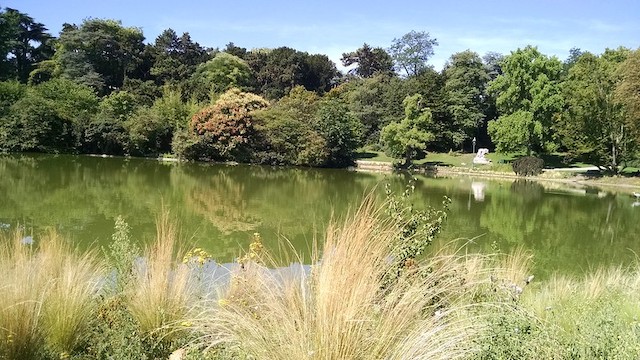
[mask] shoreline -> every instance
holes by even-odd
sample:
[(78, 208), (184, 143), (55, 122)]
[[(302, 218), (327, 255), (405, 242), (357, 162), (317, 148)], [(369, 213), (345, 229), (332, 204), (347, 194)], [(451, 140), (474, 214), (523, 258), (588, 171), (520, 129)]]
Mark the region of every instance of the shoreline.
[[(630, 189), (640, 189), (640, 178), (637, 178), (637, 183), (619, 183), (612, 180), (625, 178), (607, 176), (599, 178), (591, 179), (580, 173), (567, 178), (567, 172), (551, 169), (545, 169), (543, 173), (550, 176), (535, 176), (529, 177), (519, 176), (512, 173), (498, 172), (486, 170), (471, 170), (466, 168), (443, 166), (431, 166), (427, 167), (419, 167), (412, 172), (431, 174), (437, 176), (459, 176), (516, 180), (520, 179), (525, 180), (530, 180), (542, 182), (548, 182), (578, 185), (584, 187), (589, 187), (612, 188), (619, 190)], [(392, 163), (361, 160), (357, 160), (354, 171), (394, 173)]]

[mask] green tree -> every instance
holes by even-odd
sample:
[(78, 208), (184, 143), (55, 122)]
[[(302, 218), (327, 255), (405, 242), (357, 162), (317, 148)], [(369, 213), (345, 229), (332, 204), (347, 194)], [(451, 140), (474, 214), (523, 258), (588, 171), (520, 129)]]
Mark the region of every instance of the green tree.
[(452, 55), (444, 70), (446, 78), (444, 88), (448, 114), (451, 119), (452, 127), (450, 131), (452, 142), (459, 146), (473, 137), (479, 135), (479, 130), (485, 118), (485, 95), (489, 77), (481, 58), (477, 53), (469, 50)]
[(29, 74), (33, 70), (36, 63), (48, 59), (53, 55), (52, 38), (47, 32), (46, 27), (41, 23), (35, 22), (33, 18), (14, 9), (6, 8), (0, 14), (0, 58), (0, 79), (4, 80), (9, 79), (15, 79), (25, 84), (29, 78)]
[(104, 98), (99, 106), (99, 110), (94, 120), (90, 123), (85, 132), (86, 136), (86, 151), (92, 153), (98, 153), (122, 155), (128, 153), (129, 149), (129, 137), (126, 122), (135, 112), (138, 108), (138, 104), (134, 95), (125, 91), (119, 91), (111, 94)]
[(95, 87), (102, 80), (104, 87), (96, 89), (104, 93), (109, 93), (122, 87), (125, 78), (136, 70), (142, 59), (144, 48), (144, 37), (141, 29), (130, 27), (123, 27), (120, 21), (97, 19), (87, 19), (80, 26), (65, 24), (59, 38), (59, 44), (55, 59), (61, 76), (87, 84), (87, 75)]
[(615, 89), (621, 78), (617, 70), (627, 53), (626, 48), (617, 50), (608, 50), (600, 56), (596, 56), (590, 53), (585, 53), (581, 55), (569, 70), (568, 77), (562, 84), (566, 103), (566, 108), (559, 120), (557, 128), (563, 142), (572, 155), (610, 172), (617, 173), (621, 165), (635, 157), (635, 143), (625, 114), (624, 107), (614, 96)]
[(16, 81), (5, 81), (0, 83), (0, 117), (4, 116), (8, 114), (11, 106), (25, 96), (27, 90), (27, 86)]
[(251, 86), (253, 82), (252, 73), (250, 68), (245, 61), (238, 57), (224, 52), (216, 53), (214, 58), (206, 62), (199, 65), (192, 77), (195, 89), (197, 87), (196, 93), (203, 94), (207, 94), (211, 99), (211, 93), (218, 94), (222, 93), (232, 88), (237, 88), (243, 91), (251, 90)]
[(313, 124), (314, 130), (325, 140), (328, 153), (327, 159), (324, 165), (331, 167), (341, 167), (353, 164), (355, 151), (360, 144), (362, 132), (361, 125), (351, 113), (342, 99), (329, 97), (320, 103), (314, 117)]
[(433, 124), (432, 116), (430, 110), (422, 105), (422, 95), (417, 94), (406, 97), (403, 103), (405, 110), (405, 118), (398, 122), (394, 122), (384, 127), (381, 133), (381, 140), (386, 154), (395, 158), (404, 158), (405, 161), (404, 166), (409, 166), (414, 158), (415, 160), (420, 154), (424, 155), (429, 142), (433, 141), (436, 138), (430, 129)]
[(389, 51), (390, 54), (395, 63), (397, 71), (403, 72), (408, 76), (413, 76), (417, 75), (424, 70), (429, 67), (428, 61), (434, 53), (433, 47), (438, 45), (437, 39), (431, 37), (429, 33), (424, 31), (418, 32), (413, 30), (399, 38), (394, 39)]
[(625, 123), (636, 144), (640, 144), (640, 53), (640, 49), (637, 49), (629, 53), (626, 59), (619, 67), (617, 73), (620, 79), (615, 91), (614, 95), (617, 101), (625, 106)]
[(325, 164), (329, 155), (325, 139), (313, 128), (314, 118), (320, 99), (316, 93), (305, 90), (302, 86), (297, 86), (286, 96), (270, 107), (256, 113), (257, 129), (261, 136), (262, 142), (257, 152), (257, 162), (282, 165), (298, 165), (321, 166)]
[(310, 55), (285, 46), (274, 49), (262, 49), (254, 50), (246, 54), (245, 59), (252, 70), (256, 79), (256, 89), (269, 99), (278, 99), (289, 93), (295, 86), (302, 85), (308, 90), (321, 94), (329, 90), (338, 74), (334, 64), (325, 55)]
[(540, 53), (535, 47), (528, 46), (523, 49), (519, 49), (513, 52), (503, 60), (502, 65), (503, 74), (498, 76), (489, 86), (489, 90), (497, 95), (496, 104), (501, 116), (496, 120), (490, 121), (488, 125), (489, 134), (498, 151), (508, 152), (526, 151), (529, 155), (532, 151), (545, 152), (555, 149), (556, 145), (553, 141), (552, 127), (554, 123), (554, 117), (561, 111), (563, 100), (561, 95), (560, 84), (562, 69), (562, 63), (555, 57), (550, 58)]
[(186, 80), (191, 77), (196, 70), (197, 66), (209, 60), (209, 56), (206, 50), (197, 43), (192, 41), (189, 33), (184, 33), (179, 37), (173, 29), (166, 29), (156, 38), (151, 50), (154, 60), (150, 72), (156, 79), (158, 83), (163, 84), (167, 83), (172, 84), (176, 84)]
[(341, 85), (337, 91), (342, 93), (342, 97), (347, 103), (350, 110), (362, 125), (363, 135), (363, 140), (366, 144), (377, 145), (380, 140), (380, 129), (394, 120), (402, 117), (403, 111), (402, 101), (407, 95), (408, 90), (402, 80), (390, 73), (379, 73), (369, 78), (360, 78), (351, 80)]
[(219, 97), (213, 105), (203, 109), (193, 116), (191, 120), (191, 127), (197, 137), (198, 145), (202, 152), (197, 156), (217, 160), (249, 161), (250, 155), (250, 146), (255, 135), (253, 112), (268, 106), (268, 102), (259, 96), (254, 94), (242, 92), (238, 89), (230, 89)]
[(364, 43), (362, 47), (352, 52), (342, 54), (341, 63), (346, 67), (356, 65), (354, 68), (349, 70), (349, 73), (358, 76), (367, 78), (379, 73), (389, 73), (393, 71), (393, 60), (389, 54), (382, 48), (377, 47), (375, 48), (370, 47), (368, 44)]

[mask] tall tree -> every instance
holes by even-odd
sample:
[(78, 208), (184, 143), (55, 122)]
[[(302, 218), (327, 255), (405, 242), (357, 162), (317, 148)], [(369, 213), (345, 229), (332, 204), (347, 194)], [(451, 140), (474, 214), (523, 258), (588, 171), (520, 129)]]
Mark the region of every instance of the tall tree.
[(489, 76), (480, 56), (474, 52), (468, 50), (452, 55), (444, 70), (446, 78), (444, 88), (448, 114), (451, 119), (452, 128), (450, 130), (451, 141), (460, 147), (463, 142), (469, 140), (475, 136), (479, 135), (478, 130), (485, 118), (485, 94)]
[(430, 110), (422, 104), (423, 97), (419, 93), (406, 98), (403, 102), (405, 109), (405, 118), (398, 122), (393, 122), (382, 129), (381, 136), (381, 141), (387, 155), (397, 158), (404, 158), (404, 166), (408, 167), (414, 159), (421, 155), (425, 155), (427, 146), (429, 142), (434, 140), (435, 136), (431, 131), (433, 120)]
[(274, 49), (258, 49), (247, 53), (245, 59), (255, 74), (258, 90), (270, 99), (278, 99), (289, 93), (295, 86), (302, 85), (308, 90), (321, 94), (328, 91), (337, 73), (335, 66), (325, 55), (310, 55), (285, 46)]
[(627, 58), (622, 62), (617, 71), (620, 81), (617, 86), (614, 94), (616, 101), (624, 105), (625, 109), (625, 122), (630, 132), (634, 139), (636, 145), (640, 145), (640, 49), (636, 49), (628, 54)]
[(626, 120), (623, 105), (614, 98), (614, 92), (620, 76), (615, 72), (628, 52), (625, 48), (616, 51), (608, 50), (601, 56), (596, 56), (590, 53), (584, 53), (578, 58), (570, 69), (568, 76), (562, 85), (566, 103), (566, 108), (559, 120), (557, 127), (564, 144), (572, 155), (582, 160), (612, 172), (617, 173), (621, 164), (635, 156), (632, 136)]
[(550, 58), (540, 53), (535, 47), (528, 46), (523, 49), (519, 49), (513, 52), (503, 60), (502, 65), (503, 74), (498, 76), (490, 85), (489, 90), (497, 95), (496, 104), (501, 116), (496, 120), (490, 121), (488, 125), (488, 131), (497, 150), (506, 152), (525, 151), (529, 154), (533, 151), (542, 152), (553, 150), (556, 145), (552, 138), (552, 129), (554, 118), (562, 108), (562, 97), (559, 84), (562, 72), (562, 63), (555, 57)]
[(390, 73), (393, 69), (393, 60), (389, 54), (382, 48), (371, 48), (368, 44), (364, 43), (362, 47), (352, 52), (342, 54), (341, 63), (346, 67), (356, 64), (355, 68), (349, 70), (349, 73), (362, 77), (371, 77), (378, 73)]
[(35, 22), (33, 18), (15, 9), (7, 8), (0, 13), (0, 79), (14, 79), (26, 84), (30, 73), (38, 62), (48, 59), (53, 55), (52, 38), (47, 32), (46, 27), (41, 23)]
[(141, 61), (144, 48), (144, 37), (140, 29), (131, 27), (123, 27), (120, 21), (97, 19), (87, 19), (79, 26), (65, 24), (61, 33), (57, 53), (57, 60), (60, 67), (62, 76), (76, 80), (81, 79), (88, 74), (92, 74), (104, 83), (104, 87), (98, 90), (104, 93), (109, 93), (122, 87), (125, 78), (135, 70)]
[(429, 33), (424, 31), (418, 32), (413, 30), (398, 39), (394, 39), (389, 51), (395, 63), (397, 70), (403, 72), (408, 76), (415, 76), (425, 69), (429, 67), (428, 61), (434, 53), (433, 47), (438, 45), (437, 39), (431, 38)]
[(403, 81), (396, 76), (390, 73), (380, 73), (368, 78), (356, 79), (346, 82), (340, 86), (340, 91), (344, 92), (343, 98), (345, 99), (352, 113), (359, 121), (363, 126), (363, 139), (366, 144), (377, 145), (379, 141), (381, 128), (393, 121), (402, 117), (403, 111), (402, 101), (407, 95), (408, 90)]
[(193, 42), (188, 32), (184, 33), (179, 37), (173, 29), (166, 29), (157, 37), (151, 50), (154, 57), (154, 62), (151, 68), (151, 73), (160, 84), (169, 83), (178, 83), (187, 79), (194, 73), (198, 65), (210, 59), (205, 48), (201, 47), (197, 42)]
[(253, 75), (247, 63), (242, 59), (238, 57), (224, 52), (220, 52), (212, 59), (199, 65), (192, 77), (191, 82), (198, 88), (197, 92), (200, 98), (211, 93), (215, 93), (220, 94), (232, 88), (236, 88), (246, 92), (252, 87), (253, 81)]

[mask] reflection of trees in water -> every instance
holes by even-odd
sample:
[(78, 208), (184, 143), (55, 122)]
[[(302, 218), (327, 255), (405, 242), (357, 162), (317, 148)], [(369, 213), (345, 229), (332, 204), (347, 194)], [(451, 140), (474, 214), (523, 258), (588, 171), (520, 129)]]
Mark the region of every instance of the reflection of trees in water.
[(538, 184), (515, 182), (507, 192), (497, 192), (492, 195), (491, 200), (483, 210), (480, 216), (480, 225), (497, 238), (503, 251), (518, 246), (523, 246), (534, 251), (537, 269), (543, 271), (552, 271), (556, 269), (572, 269), (576, 271), (585, 271), (594, 266), (610, 265), (629, 260), (632, 254), (629, 249), (640, 250), (640, 246), (637, 242), (637, 236), (640, 232), (640, 222), (624, 197), (606, 197), (602, 199), (595, 196), (578, 196), (566, 194), (548, 193)]
[(341, 213), (349, 206), (356, 207), (368, 188), (373, 188), (378, 178), (372, 175), (351, 173), (341, 170), (304, 169), (294, 168), (276, 168), (256, 166), (215, 166), (195, 165), (174, 168), (174, 185), (185, 188), (186, 205), (195, 213), (205, 218), (224, 234), (228, 235), (235, 232), (266, 231), (272, 234), (281, 234), (294, 241), (303, 236), (312, 237), (312, 229), (317, 228), (323, 231), (333, 212)]
[(539, 200), (542, 196), (544, 192), (544, 188), (539, 182), (522, 179), (518, 179), (513, 182), (510, 187), (511, 192), (523, 198), (525, 202), (535, 201)]

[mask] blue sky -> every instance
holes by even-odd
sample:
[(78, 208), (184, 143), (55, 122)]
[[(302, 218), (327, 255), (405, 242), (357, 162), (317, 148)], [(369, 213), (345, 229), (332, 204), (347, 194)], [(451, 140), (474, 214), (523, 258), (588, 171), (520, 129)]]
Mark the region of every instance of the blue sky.
[(28, 14), (46, 25), (52, 34), (57, 36), (64, 22), (80, 24), (86, 17), (120, 19), (123, 25), (141, 27), (149, 43), (164, 29), (171, 27), (179, 33), (189, 32), (194, 40), (207, 47), (224, 47), (229, 41), (246, 48), (287, 46), (304, 51), (326, 54), (337, 64), (342, 53), (355, 50), (365, 42), (373, 46), (387, 48), (393, 40), (412, 30), (428, 32), (440, 42), (430, 63), (439, 69), (453, 53), (469, 49), (482, 54), (492, 50), (505, 54), (529, 44), (537, 46), (541, 52), (565, 59), (570, 48), (576, 47), (598, 53), (609, 47), (627, 46), (634, 49), (640, 47), (640, 0), (579, 1), (547, 0), (421, 1), (415, 0), (361, 1), (247, 0), (241, 1), (148, 0), (144, 1), (128, 0), (99, 1), (91, 0), (0, 0), (0, 6), (15, 8)]

